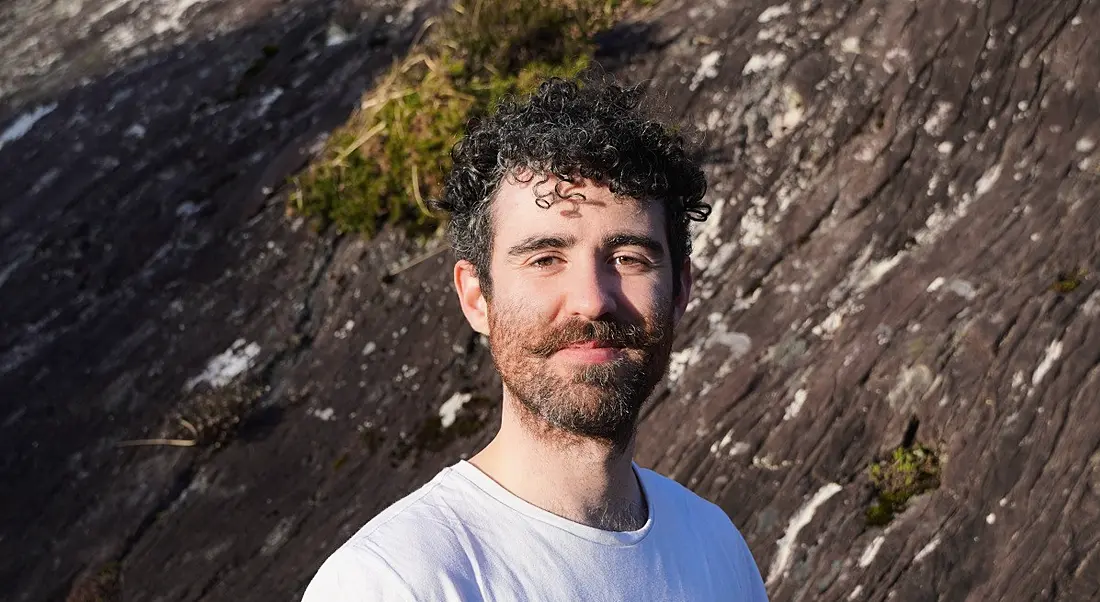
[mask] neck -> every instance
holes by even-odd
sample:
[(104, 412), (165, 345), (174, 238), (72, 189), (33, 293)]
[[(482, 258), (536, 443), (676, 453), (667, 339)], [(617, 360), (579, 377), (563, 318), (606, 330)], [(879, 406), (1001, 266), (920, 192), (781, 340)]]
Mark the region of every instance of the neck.
[(468, 461), (513, 494), (538, 507), (575, 522), (610, 531), (627, 531), (642, 528), (648, 517), (648, 510), (642, 491), (632, 467), (634, 439), (621, 448), (610, 443), (569, 434), (549, 426), (529, 414), (506, 390), (500, 430), (488, 446)]

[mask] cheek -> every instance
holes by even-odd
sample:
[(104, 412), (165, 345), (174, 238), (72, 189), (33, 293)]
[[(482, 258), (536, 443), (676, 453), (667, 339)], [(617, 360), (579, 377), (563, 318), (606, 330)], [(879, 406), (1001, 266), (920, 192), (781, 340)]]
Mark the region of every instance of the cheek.
[(548, 278), (532, 273), (518, 273), (512, 272), (502, 276), (503, 287), (507, 289), (505, 294), (513, 304), (528, 305), (536, 305), (553, 295), (563, 283), (559, 278)]
[[(539, 309), (537, 296), (528, 294), (517, 294), (516, 290), (501, 291), (495, 291), (493, 300), (488, 304), (490, 327), (496, 335), (503, 338), (500, 342), (504, 344), (511, 344), (515, 343), (528, 332), (538, 329), (542, 323), (543, 312)], [(514, 338), (518, 340), (509, 340)]]
[(651, 278), (640, 278), (623, 283), (623, 295), (637, 312), (645, 316), (653, 316), (666, 311), (671, 306), (673, 297), (670, 278), (655, 277)]
[(522, 311), (533, 317), (545, 312), (555, 297), (560, 291), (557, 287), (561, 283), (555, 283), (553, 278), (526, 277), (509, 271), (499, 270), (493, 281), (493, 302), (504, 311), (513, 312)]

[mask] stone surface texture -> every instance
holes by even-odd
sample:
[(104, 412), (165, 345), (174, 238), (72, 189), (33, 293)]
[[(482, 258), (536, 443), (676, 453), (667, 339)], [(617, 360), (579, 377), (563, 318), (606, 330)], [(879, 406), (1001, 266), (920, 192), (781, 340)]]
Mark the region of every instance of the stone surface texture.
[[(774, 600), (1094, 600), (1100, 598), (1100, 228), (1100, 3), (994, 0), (663, 1), (601, 39), (601, 62), (624, 81), (648, 83), (656, 103), (697, 130), (711, 184), (712, 217), (696, 234), (697, 295), (679, 333), (670, 374), (643, 415), (637, 461), (675, 478), (724, 508), (746, 535)], [(385, 282), (382, 276), (425, 250), (390, 233), (372, 241), (312, 229), (286, 211), (287, 177), (303, 166), (324, 134), (344, 120), (372, 79), (404, 50), (442, 3), (264, 0), (12, 0), (0, 6), (0, 532), (0, 583), (8, 601), (62, 600), (116, 566), (118, 600), (272, 600), (298, 597), (322, 559), (370, 517), (491, 437), (501, 395), (487, 348), (463, 321), (448, 284), (448, 258), (437, 254)], [(868, 527), (864, 514), (873, 497), (867, 466), (910, 441), (937, 449), (944, 467), (940, 488), (916, 498), (886, 527)], [(233, 430), (192, 447), (118, 445), (122, 440), (190, 436), (176, 416), (192, 416), (232, 408)]]

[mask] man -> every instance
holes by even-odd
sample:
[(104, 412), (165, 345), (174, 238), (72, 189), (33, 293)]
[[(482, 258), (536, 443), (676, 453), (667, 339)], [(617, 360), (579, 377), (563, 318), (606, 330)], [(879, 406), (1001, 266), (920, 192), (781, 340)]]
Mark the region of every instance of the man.
[(379, 514), (326, 561), (306, 591), (305, 602), (387, 600), (418, 601), (767, 601), (761, 577), (745, 542), (723, 511), (675, 482), (632, 463), (639, 410), (667, 369), (675, 325), (684, 314), (691, 289), (689, 219), (704, 220), (711, 207), (701, 201), (707, 187), (699, 166), (688, 157), (681, 138), (640, 111), (640, 91), (591, 81), (577, 82), (552, 79), (524, 103), (507, 102), (471, 129), (453, 151), (454, 165), (438, 207), (451, 213), (450, 236), (457, 258), (453, 278), (463, 312), (474, 330), (486, 335), (504, 385), (501, 429), (487, 447), (468, 460), (447, 467), (427, 484)]

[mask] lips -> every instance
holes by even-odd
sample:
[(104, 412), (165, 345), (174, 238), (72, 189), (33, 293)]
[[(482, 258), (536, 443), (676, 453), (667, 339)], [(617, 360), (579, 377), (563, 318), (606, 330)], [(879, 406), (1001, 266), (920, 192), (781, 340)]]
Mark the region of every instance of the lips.
[(613, 361), (621, 356), (623, 348), (599, 341), (587, 341), (571, 344), (563, 347), (557, 351), (556, 355), (563, 358), (584, 363), (604, 363)]
[(616, 348), (619, 346), (606, 342), (600, 341), (584, 341), (582, 342), (574, 343), (566, 346), (563, 348), (580, 349), (593, 349)]

